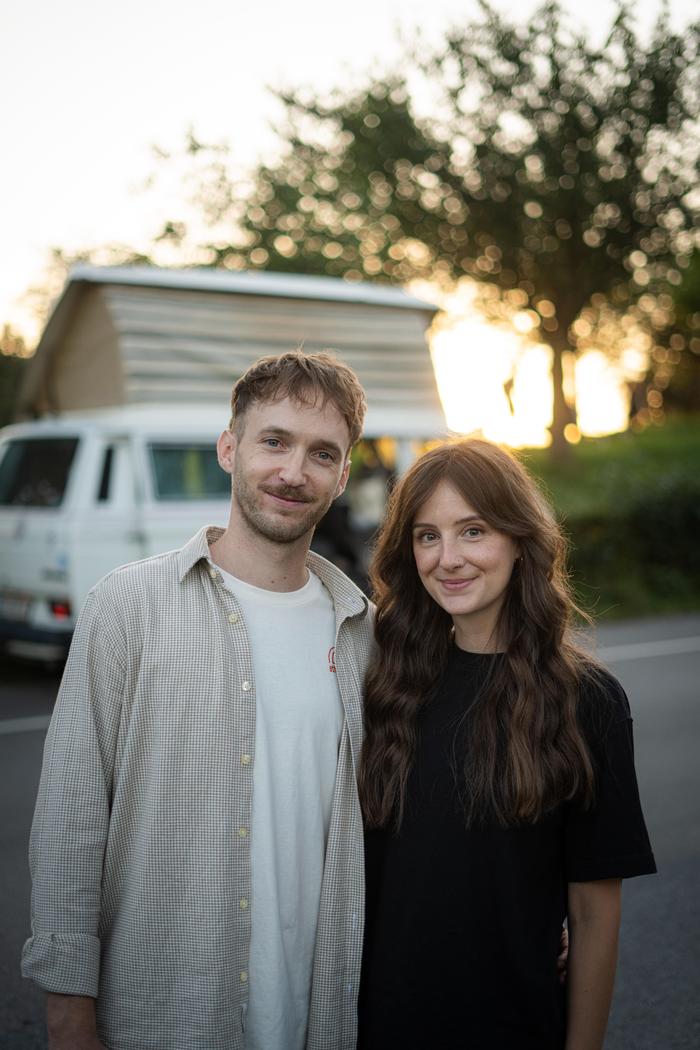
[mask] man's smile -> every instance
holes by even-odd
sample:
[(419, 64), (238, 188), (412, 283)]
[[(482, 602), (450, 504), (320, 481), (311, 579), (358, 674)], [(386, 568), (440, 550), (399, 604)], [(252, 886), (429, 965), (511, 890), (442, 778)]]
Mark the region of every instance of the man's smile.
[(288, 508), (305, 505), (313, 501), (309, 498), (301, 495), (287, 489), (276, 489), (264, 488), (261, 490), (275, 502)]

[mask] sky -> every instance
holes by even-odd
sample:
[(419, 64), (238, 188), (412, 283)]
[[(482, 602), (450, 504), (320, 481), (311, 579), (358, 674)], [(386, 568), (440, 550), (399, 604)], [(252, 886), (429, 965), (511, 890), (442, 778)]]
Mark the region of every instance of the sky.
[[(355, 0), (351, 4), (330, 0), (261, 0), (246, 4), (233, 0), (125, 0), (109, 4), (95, 0), (21, 0), (9, 0), (1, 8), (0, 119), (3, 147), (0, 163), (0, 327), (8, 321), (34, 339), (26, 291), (41, 283), (50, 248), (57, 246), (69, 251), (116, 241), (143, 248), (165, 220), (179, 215), (179, 200), (165, 192), (156, 199), (142, 188), (154, 169), (153, 144), (176, 150), (190, 125), (203, 140), (228, 140), (237, 165), (250, 166), (274, 149), (274, 136), (269, 126), (277, 111), (267, 86), (309, 85), (320, 90), (361, 80), (364, 71), (388, 66), (398, 53), (397, 28), (409, 31), (418, 25), (427, 36), (438, 38), (445, 27), (476, 12), (475, 0)], [(612, 0), (564, 1), (574, 20), (600, 42), (614, 7)], [(661, 0), (635, 0), (640, 30), (647, 33)], [(695, 0), (671, 0), (672, 21), (676, 27), (690, 20)], [(535, 8), (534, 0), (518, 0), (522, 17)], [(496, 0), (496, 6), (507, 11), (505, 0)]]

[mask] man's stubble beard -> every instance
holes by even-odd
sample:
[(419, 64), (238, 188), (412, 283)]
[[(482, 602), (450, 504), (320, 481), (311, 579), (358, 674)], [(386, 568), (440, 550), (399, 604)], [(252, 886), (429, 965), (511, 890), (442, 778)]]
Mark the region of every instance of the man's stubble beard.
[(250, 487), (244, 475), (234, 469), (232, 480), (233, 499), (248, 527), (255, 533), (270, 541), (282, 544), (294, 543), (313, 530), (331, 506), (334, 496), (330, 496), (326, 502), (321, 504), (314, 503), (303, 517), (294, 521), (274, 520), (258, 507), (256, 500), (258, 490)]

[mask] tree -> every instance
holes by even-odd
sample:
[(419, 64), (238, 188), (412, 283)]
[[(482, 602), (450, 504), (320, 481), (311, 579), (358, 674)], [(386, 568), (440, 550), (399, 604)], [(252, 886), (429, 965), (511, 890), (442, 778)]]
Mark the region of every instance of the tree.
[(674, 291), (674, 310), (677, 331), (672, 334), (670, 348), (659, 348), (659, 368), (665, 370), (658, 379), (665, 391), (665, 402), (680, 411), (698, 411), (700, 407), (700, 249), (696, 249), (684, 271), (681, 283)]
[(0, 331), (0, 427), (12, 422), (15, 415), (18, 394), (25, 375), (29, 353), (23, 338), (6, 323)]
[[(674, 333), (673, 292), (697, 242), (700, 141), (696, 116), (700, 110), (699, 23), (672, 34), (664, 4), (649, 46), (644, 48), (633, 29), (629, 5), (621, 0), (605, 46), (599, 49), (567, 26), (557, 2), (545, 3), (525, 26), (513, 25), (482, 0), (480, 19), (449, 34), (441, 47), (427, 56), (418, 42), (407, 57), (408, 76), (400, 72), (327, 100), (299, 90), (279, 95), (286, 114), (280, 163), (260, 166), (247, 193), (223, 180), (220, 154), (215, 157), (211, 185), (202, 184), (199, 198), (219, 232), (205, 248), (212, 263), (405, 282), (416, 276), (453, 281), (465, 276), (498, 288), (500, 305), (528, 313), (540, 339), (551, 347), (554, 400), (552, 432), (554, 452), (565, 451), (564, 428), (572, 417), (562, 389), (563, 356), (589, 341), (602, 305), (647, 330), (650, 349)], [(420, 111), (416, 98), (421, 91), (431, 99)]]

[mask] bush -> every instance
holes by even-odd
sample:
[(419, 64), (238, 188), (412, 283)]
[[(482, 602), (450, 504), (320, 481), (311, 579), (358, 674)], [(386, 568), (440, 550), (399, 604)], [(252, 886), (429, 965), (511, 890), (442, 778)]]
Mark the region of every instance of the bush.
[(648, 484), (625, 504), (610, 507), (608, 513), (575, 516), (563, 521), (571, 542), (572, 581), (580, 603), (597, 616), (617, 616), (664, 611), (680, 611), (700, 607), (700, 482), (683, 472), (659, 477), (653, 488)]
[(530, 450), (523, 455), (526, 465), (541, 480), (570, 539), (572, 578), (580, 604), (598, 617), (616, 617), (700, 609), (700, 416), (670, 418), (663, 427), (651, 427), (641, 433), (628, 432), (599, 439), (586, 439), (573, 448), (570, 464), (554, 464), (546, 451)]

